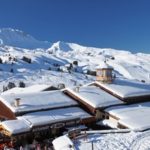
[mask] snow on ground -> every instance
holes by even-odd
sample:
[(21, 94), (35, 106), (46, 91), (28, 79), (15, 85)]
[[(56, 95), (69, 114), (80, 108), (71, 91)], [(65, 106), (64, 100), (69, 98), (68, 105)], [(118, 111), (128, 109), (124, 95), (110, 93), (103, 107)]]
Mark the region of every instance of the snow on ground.
[[(96, 68), (106, 60), (108, 65), (114, 68), (117, 77), (124, 77), (129, 79), (142, 80), (150, 84), (150, 54), (145, 54), (141, 53), (133, 54), (131, 52), (120, 50), (89, 47), (78, 45), (79, 44), (61, 42), (61, 41), (51, 44), (44, 50), (38, 43), (41, 41), (38, 41), (31, 36), (26, 34), (22, 31), (11, 29), (1, 29), (0, 36), (1, 41), (0, 50), (0, 57), (2, 60), (2, 64), (0, 64), (0, 90), (3, 91), (3, 85), (7, 85), (8, 82), (14, 82), (18, 86), (19, 82), (21, 81), (25, 82), (27, 86), (35, 84), (43, 84), (56, 85), (60, 83), (65, 83), (66, 86), (71, 86), (83, 84), (88, 83), (96, 79), (94, 76), (90, 76), (85, 74), (88, 70), (94, 71)], [(60, 73), (58, 66), (63, 67), (68, 64), (74, 61), (78, 61), (78, 66), (73, 68), (70, 72), (65, 71)], [(26, 62), (22, 60), (23, 56), (31, 58), (31, 64)], [(36, 43), (38, 45), (32, 49), (29, 49), (29, 45), (33, 47)], [(15, 60), (11, 59), (10, 57), (17, 59)], [(15, 40), (19, 42), (15, 44)], [(19, 48), (23, 46), (25, 48)]]
[[(83, 84), (88, 83), (95, 80), (94, 76), (87, 75), (84, 73), (90, 70), (94, 71), (100, 64), (102, 64), (106, 59), (108, 64), (114, 68), (117, 77), (124, 77), (129, 79), (133, 79), (141, 81), (142, 80), (150, 84), (150, 70), (149, 72), (150, 64), (150, 54), (144, 54), (140, 53), (136, 54), (133, 54), (127, 51), (110, 49), (103, 49), (99, 48), (87, 47), (72, 43), (59, 42), (53, 44), (47, 49), (38, 48), (34, 49), (28, 49), (28, 45), (26, 48), (21, 48), (20, 44), (16, 45), (18, 47), (8, 46), (2, 43), (0, 46), (0, 57), (2, 60), (2, 64), (0, 64), (0, 90), (3, 91), (3, 85), (7, 85), (8, 82), (14, 82), (18, 86), (19, 82), (21, 81), (25, 82), (27, 86), (35, 84), (44, 84), (57, 85), (60, 83), (65, 83), (66, 86), (71, 86)], [(6, 32), (6, 28), (5, 31), (1, 30), (1, 35), (6, 33), (6, 36), (10, 35), (15, 35), (14, 38), (23, 38), (24, 35), (27, 39), (33, 38), (28, 35), (23, 34), (23, 32), (17, 30), (9, 29)], [(59, 72), (59, 66), (64, 67), (68, 64), (74, 61), (78, 61), (78, 66), (74, 68), (70, 72), (64, 71), (66, 72)], [(31, 64), (26, 62), (22, 60), (23, 56), (31, 58)], [(8, 45), (13, 45), (14, 40), (8, 39), (12, 42)], [(10, 56), (16, 59), (16, 61), (10, 60)], [(22, 43), (26, 43), (26, 41), (21, 40)], [(2, 35), (1, 40), (5, 40)], [(33, 42), (34, 44), (34, 40), (30, 40)]]
[(143, 132), (138, 132), (120, 133), (116, 133), (102, 134), (96, 133), (98, 134), (89, 134), (86, 139), (85, 137), (74, 140), (75, 149), (80, 150), (91, 150), (92, 148), (92, 142), (93, 144), (93, 149), (96, 150), (146, 150), (150, 149), (150, 131), (147, 131)]
[[(21, 81), (25, 82), (27, 86), (34, 84), (47, 84), (56, 85), (60, 83), (64, 83), (68, 86), (71, 86), (88, 83), (96, 79), (94, 76), (85, 75), (84, 73), (89, 69), (94, 71), (98, 65), (105, 60), (103, 49), (100, 49), (81, 47), (81, 49), (74, 47), (70, 47), (73, 48), (69, 51), (61, 50), (54, 51), (51, 55), (48, 50), (46, 51), (42, 49), (37, 49), (31, 50), (19, 48), (8, 46), (0, 46), (0, 57), (3, 61), (3, 64), (0, 64), (0, 80), (1, 84), (0, 88), (2, 92), (3, 85), (6, 85), (9, 81), (14, 82), (18, 85), (20, 80)], [(128, 63), (130, 61), (126, 60), (129, 56), (134, 54), (125, 52), (114, 50), (105, 49), (105, 52), (113, 53), (107, 58), (111, 56), (115, 57), (115, 61), (110, 59), (107, 63), (115, 69), (115, 73), (119, 76), (123, 75), (125, 77), (131, 79), (145, 80), (146, 82), (150, 83), (150, 75), (149, 71), (150, 65), (149, 63), (150, 59), (150, 55), (139, 55), (135, 55), (137, 58), (134, 64)], [(77, 60), (79, 65), (75, 71), (71, 71), (71, 73), (57, 71), (58, 67), (53, 66), (56, 64), (63, 66)], [(31, 64), (23, 61), (21, 57), (26, 56), (32, 59)], [(9, 55), (15, 57), (18, 61), (9, 61)], [(121, 58), (124, 56), (120, 55), (118, 57), (117, 53), (123, 53), (123, 55), (127, 55), (125, 59)], [(10, 72), (12, 68), (14, 72)]]
[[(7, 85), (8, 82), (13, 82), (17, 85), (18, 85), (20, 81), (26, 82), (26, 86), (27, 86), (35, 84), (42, 84), (57, 85), (60, 83), (65, 83), (66, 86), (72, 86), (78, 84), (83, 84), (93, 80), (90, 76), (89, 79), (83, 74), (75, 72), (70, 73), (57, 71), (57, 67), (53, 67), (53, 64), (58, 64), (62, 66), (68, 63), (68, 61), (59, 56), (59, 57), (54, 56), (56, 55), (51, 55), (40, 49), (32, 51), (29, 51), (25, 49), (17, 49), (13, 47), (9, 47), (7, 46), (3, 48), (7, 51), (7, 47), (9, 52), (2, 53), (4, 52), (0, 51), (2, 56), (3, 61), (7, 61), (9, 56), (5, 56), (5, 59), (3, 59), (5, 54), (15, 55), (18, 61), (17, 62), (13, 62), (13, 66), (10, 62), (5, 62), (4, 64), (0, 64), (0, 80), (1, 84), (0, 88), (2, 92), (3, 86), (3, 85)], [(21, 60), (23, 56), (26, 56), (32, 58), (32, 63), (30, 64)], [(13, 68), (13, 73), (10, 72), (11, 68)], [(11, 52), (10, 49), (14, 49)]]
[[(4, 87), (10, 82), (14, 82), (17, 87), (20, 81), (24, 82), (28, 86), (36, 84), (58, 85), (59, 83), (63, 83), (67, 86), (71, 87), (91, 82), (95, 80), (96, 77), (85, 74), (88, 70), (95, 71), (96, 67), (97, 67), (106, 60), (108, 65), (114, 68), (114, 71), (117, 77), (125, 78), (130, 79), (137, 80), (145, 82), (150, 83), (150, 54), (146, 54), (140, 53), (134, 54), (130, 52), (122, 50), (109, 49), (105, 49), (82, 46), (77, 44), (72, 43), (58, 42), (51, 44), (48, 42), (42, 42), (35, 39), (31, 36), (21, 31), (12, 29), (1, 29), (0, 32), (0, 82), (0, 91), (2, 92)], [(150, 134), (147, 130), (147, 132), (139, 133), (134, 132), (121, 134), (101, 134), (91, 135), (86, 141), (80, 140), (76, 141), (76, 148), (83, 150), (87, 149), (91, 149), (91, 143), (90, 141), (94, 140), (94, 149), (100, 149), (107, 150), (109, 149), (114, 150), (118, 149), (121, 150), (133, 148), (134, 150), (139, 149), (148, 149), (150, 138)], [(73, 66), (73, 70), (61, 72), (59, 66), (64, 67), (74, 61), (78, 61), (78, 66)], [(22, 60), (23, 56), (31, 59), (31, 63), (26, 62)]]
[(73, 150), (73, 142), (65, 135), (59, 138), (56, 138), (53, 142), (53, 144), (55, 148), (55, 150)]

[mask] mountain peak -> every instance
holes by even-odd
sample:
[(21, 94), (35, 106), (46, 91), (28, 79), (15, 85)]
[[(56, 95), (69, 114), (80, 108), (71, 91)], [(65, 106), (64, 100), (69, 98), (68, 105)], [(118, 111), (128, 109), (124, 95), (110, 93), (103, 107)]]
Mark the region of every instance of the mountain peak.
[(4, 28), (0, 29), (0, 45), (6, 45), (18, 47), (23, 48), (27, 48), (31, 49), (38, 48), (47, 48), (51, 46), (50, 42), (40, 41), (39, 41), (30, 35), (22, 31), (17, 29), (7, 28)]
[(47, 50), (51, 51), (55, 51), (59, 50), (66, 51), (66, 52), (72, 50), (71, 46), (70, 48), (70, 43), (66, 43), (61, 41), (58, 41), (52, 44), (52, 46)]
[(87, 49), (87, 47), (85, 46), (80, 45), (75, 43), (71, 43), (60, 41), (58, 41), (52, 44), (52, 46), (47, 50), (51, 51), (55, 51), (60, 50), (66, 52), (70, 51), (75, 50), (83, 51)]
[(4, 28), (0, 29), (0, 34), (17, 34), (21, 36), (33, 38), (33, 37), (23, 31), (17, 29), (9, 28)]

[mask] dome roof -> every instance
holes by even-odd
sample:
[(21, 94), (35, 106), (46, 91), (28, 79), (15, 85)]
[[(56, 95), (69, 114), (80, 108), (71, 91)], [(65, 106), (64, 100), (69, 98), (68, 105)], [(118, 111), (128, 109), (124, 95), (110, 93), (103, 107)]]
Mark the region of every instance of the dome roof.
[(99, 64), (96, 68), (97, 69), (112, 69), (114, 68), (110, 66), (105, 62), (103, 62)]

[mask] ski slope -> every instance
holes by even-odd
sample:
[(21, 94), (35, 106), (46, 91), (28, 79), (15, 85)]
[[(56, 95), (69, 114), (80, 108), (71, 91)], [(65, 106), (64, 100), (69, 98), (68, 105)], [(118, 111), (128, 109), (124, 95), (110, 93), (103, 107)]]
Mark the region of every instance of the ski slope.
[[(72, 86), (76, 85), (85, 84), (95, 80), (95, 76), (91, 76), (86, 74), (87, 70), (95, 71), (96, 67), (105, 61), (114, 68), (114, 71), (117, 77), (125, 78), (135, 80), (144, 81), (150, 84), (150, 54), (146, 54), (140, 53), (134, 54), (128, 51), (103, 48), (98, 48), (82, 46), (74, 43), (67, 43), (59, 41), (50, 45), (49, 41), (43, 48), (42, 46), (44, 42), (39, 41), (27, 34), (22, 31), (9, 28), (7, 29), (0, 29), (0, 37), (1, 41), (0, 48), (0, 57), (2, 60), (2, 64), (0, 64), (0, 89), (2, 92), (2, 87), (9, 82), (14, 82), (17, 86), (20, 81), (25, 82), (27, 86), (34, 84), (45, 84), (55, 85), (61, 83), (65, 83), (66, 86)], [(74, 61), (78, 61), (78, 66), (73, 66), (73, 68), (69, 73), (66, 66)], [(23, 56), (31, 58), (31, 63), (28, 63), (22, 60)], [(16, 61), (10, 59), (9, 57), (15, 58)], [(60, 67), (63, 71), (59, 71)]]

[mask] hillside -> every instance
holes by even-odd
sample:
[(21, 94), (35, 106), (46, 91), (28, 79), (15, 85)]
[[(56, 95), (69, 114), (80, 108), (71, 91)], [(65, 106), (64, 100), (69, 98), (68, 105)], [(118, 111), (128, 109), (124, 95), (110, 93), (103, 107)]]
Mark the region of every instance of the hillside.
[[(104, 61), (106, 60), (108, 64), (114, 68), (116, 76), (145, 82), (150, 84), (150, 54), (146, 54), (140, 53), (134, 54), (128, 51), (119, 50), (111, 49), (104, 49), (91, 47), (87, 47), (72, 43), (58, 42), (51, 44), (48, 42), (44, 42), (38, 41), (30, 35), (26, 34), (22, 31), (11, 29), (0, 29), (0, 42), (1, 40), (0, 49), (0, 56), (1, 60), (0, 69), (0, 79), (1, 85), (0, 90), (2, 91), (4, 86), (9, 82), (14, 82), (17, 86), (21, 80), (28, 86), (29, 85), (40, 83), (41, 84), (52, 84), (56, 85), (60, 83), (65, 83), (66, 86), (70, 86), (82, 84), (85, 84), (94, 80), (95, 80), (95, 76), (88, 75), (90, 71), (95, 71), (96, 67)], [(77, 61), (78, 65), (72, 65), (71, 70), (69, 64)]]
[(39, 48), (47, 48), (51, 45), (50, 42), (44, 41), (39, 41), (30, 35), (22, 31), (15, 29), (7, 28), (3, 28), (1, 29), (0, 30), (0, 45), (10, 45), (16, 47), (26, 48), (30, 49)]

